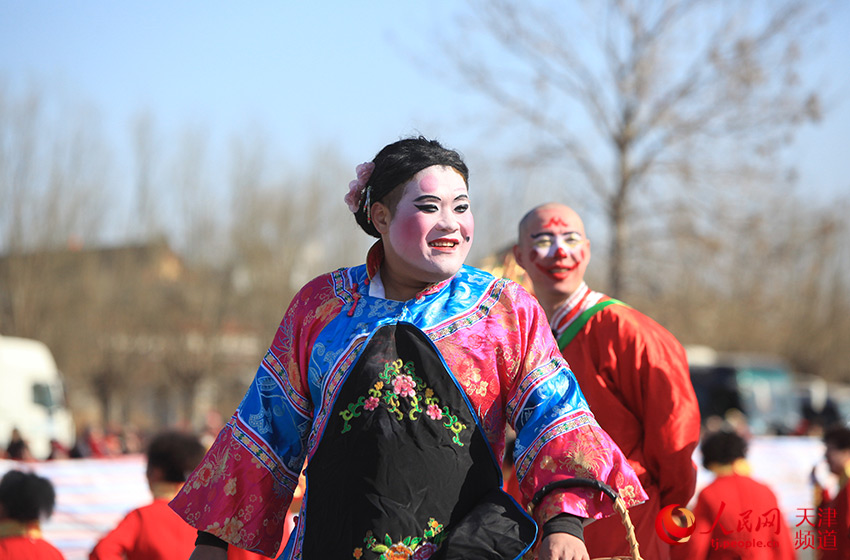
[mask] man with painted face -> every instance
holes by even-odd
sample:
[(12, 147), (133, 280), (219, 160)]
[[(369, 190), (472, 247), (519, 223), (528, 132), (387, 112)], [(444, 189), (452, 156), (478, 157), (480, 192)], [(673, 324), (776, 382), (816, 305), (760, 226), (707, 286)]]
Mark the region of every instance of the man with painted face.
[[(683, 347), (667, 330), (651, 319), (625, 304), (589, 288), (583, 279), (592, 252), (582, 220), (574, 210), (562, 204), (550, 203), (533, 208), (520, 222), (518, 241), (513, 250), (515, 259), (531, 280), (536, 297), (545, 311), (559, 347), (574, 373), (598, 421), (624, 452), (649, 496), (648, 502), (629, 510), (644, 557), (661, 560), (669, 558), (670, 548), (655, 533), (655, 520), (660, 509), (671, 504), (686, 506), (695, 491), (696, 467), (691, 458), (700, 436), (699, 412)], [(611, 536), (623, 532), (618, 520), (608, 518), (591, 524), (585, 530), (586, 546), (591, 557), (627, 555), (629, 551), (625, 541)]]
[[(613, 514), (612, 504), (585, 488), (563, 488), (578, 478), (592, 477), (612, 485), (630, 507), (647, 498), (622, 452), (597, 424), (555, 343), (542, 309), (521, 286), (464, 264), (475, 234), (467, 167), (458, 153), (426, 138), (409, 138), (385, 146), (372, 161), (360, 165), (345, 199), (360, 228), (377, 239), (363, 265), (339, 269), (313, 279), (295, 295), (244, 399), (170, 507), (200, 532), (191, 560), (225, 558), (227, 544), (271, 555), (278, 550), (286, 513), (306, 457), (306, 489), (296, 525), (280, 558), (290, 560), (360, 559), (364, 560), (521, 558), (537, 541), (540, 560), (589, 560), (581, 535), (583, 521)], [(517, 433), (514, 460), (524, 502), (534, 518), (501, 490), (506, 424)]]

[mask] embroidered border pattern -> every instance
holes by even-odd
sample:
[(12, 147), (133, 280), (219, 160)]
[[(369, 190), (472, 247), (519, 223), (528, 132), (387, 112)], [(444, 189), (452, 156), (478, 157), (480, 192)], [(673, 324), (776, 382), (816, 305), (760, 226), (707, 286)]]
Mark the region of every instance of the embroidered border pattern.
[[(443, 532), (443, 525), (431, 517), (422, 537), (407, 537), (396, 543), (389, 535), (385, 535), (383, 542), (379, 543), (372, 531), (368, 531), (363, 541), (366, 549), (380, 555), (376, 560), (426, 560), (432, 556), (446, 536)], [(364, 551), (364, 547), (359, 547), (354, 549), (352, 556), (358, 560), (362, 558)]]
[(355, 301), (355, 297), (347, 287), (348, 284), (353, 283), (353, 279), (349, 278), (347, 283), (346, 278), (349, 275), (343, 274), (350, 269), (345, 268), (341, 268), (332, 272), (331, 274), (333, 282), (334, 293), (344, 302), (344, 305), (350, 304)]
[(490, 311), (498, 301), (504, 288), (509, 283), (507, 279), (503, 278), (495, 281), (484, 298), (476, 305), (470, 308), (468, 313), (442, 326), (438, 326), (427, 333), (433, 342), (446, 337), (462, 329), (467, 328), (489, 315)]
[(459, 421), (457, 416), (452, 414), (449, 406), (441, 406), (439, 397), (415, 374), (413, 362), (404, 363), (400, 358), (392, 362), (386, 362), (383, 371), (379, 373), (379, 379), (368, 391), (368, 397), (360, 396), (357, 401), (348, 405), (347, 409), (339, 413), (345, 423), (340, 433), (347, 433), (351, 428), (350, 421), (362, 415), (361, 409), (371, 412), (383, 403), (386, 407), (400, 422), (406, 417), (412, 421), (418, 421), (422, 412), (434, 421), (442, 421), (443, 426), (453, 434), (452, 441), (459, 446), (463, 446), (459, 436), (468, 427)]
[(353, 342), (341, 359), (338, 364), (326, 378), (323, 384), (323, 396), (322, 403), (314, 421), (313, 426), (308, 441), (308, 447), (310, 455), (314, 452), (318, 443), (319, 435), (323, 433), (328, 420), (331, 409), (338, 393), (342, 386), (341, 382), (345, 374), (360, 355), (358, 350), (364, 341), (358, 339)]
[(557, 358), (553, 358), (531, 372), (523, 378), (512, 397), (508, 402), (506, 406), (506, 415), (511, 422), (515, 422), (514, 415), (520, 407), (520, 403), (524, 403), (530, 394), (534, 390), (547, 379), (557, 372), (565, 364)]
[(267, 351), (263, 361), (263, 364), (270, 375), (277, 380), (279, 385), (283, 390), (284, 394), (289, 402), (299, 413), (308, 418), (312, 417), (312, 405), (308, 399), (293, 388), (286, 370), (275, 355), (271, 351)]
[(231, 432), (234, 438), (253, 456), (264, 465), (277, 482), (286, 488), (290, 493), (294, 493), (298, 483), (298, 476), (291, 473), (282, 466), (278, 459), (266, 450), (263, 446), (258, 443), (238, 424), (243, 424), (238, 418), (228, 423), (231, 427)]
[(565, 434), (588, 424), (595, 424), (595, 420), (583, 410), (577, 412), (573, 415), (562, 420), (542, 433), (525, 452), (520, 458), (516, 466), (517, 479), (521, 482), (536, 457), (540, 451), (547, 443)]

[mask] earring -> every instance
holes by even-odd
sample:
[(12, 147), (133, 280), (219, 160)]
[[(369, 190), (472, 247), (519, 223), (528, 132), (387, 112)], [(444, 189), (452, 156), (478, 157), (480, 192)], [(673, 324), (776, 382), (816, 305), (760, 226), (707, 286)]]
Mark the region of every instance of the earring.
[(367, 223), (371, 223), (371, 185), (366, 187), (365, 207)]

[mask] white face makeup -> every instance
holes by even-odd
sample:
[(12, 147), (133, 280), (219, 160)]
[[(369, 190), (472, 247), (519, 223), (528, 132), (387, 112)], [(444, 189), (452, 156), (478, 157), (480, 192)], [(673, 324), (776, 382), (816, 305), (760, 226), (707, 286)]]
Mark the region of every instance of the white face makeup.
[[(462, 176), (451, 167), (431, 166), (417, 173), (404, 187), (404, 192), (397, 205), (384, 237), (386, 265), (393, 281), (398, 281), (407, 286), (424, 286), (450, 278), (461, 268), (470, 250), (474, 232), (474, 222), (466, 184)], [(387, 285), (387, 278), (382, 278)]]
[(519, 263), (526, 271), (534, 285), (535, 294), (548, 296), (552, 300), (571, 295), (580, 286), (590, 259), (590, 249), (589, 242), (585, 237), (583, 224), (577, 214), (569, 207), (554, 204), (539, 208), (530, 216), (524, 226), (522, 235), (515, 250), (515, 255)]
[(584, 239), (580, 233), (572, 231), (565, 233), (559, 233), (543, 232), (530, 235), (532, 242), (532, 249), (536, 254), (538, 259), (562, 259), (568, 257), (572, 258), (574, 262), (578, 262), (581, 257), (576, 251), (582, 246)]

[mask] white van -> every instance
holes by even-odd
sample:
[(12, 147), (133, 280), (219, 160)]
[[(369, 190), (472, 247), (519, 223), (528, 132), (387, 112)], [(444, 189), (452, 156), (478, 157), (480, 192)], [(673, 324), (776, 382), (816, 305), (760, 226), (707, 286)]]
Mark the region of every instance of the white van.
[(50, 442), (53, 438), (70, 449), (75, 439), (75, 429), (72, 417), (65, 403), (65, 391), (61, 376), (51, 352), (44, 343), (34, 340), (0, 335), (0, 444), (5, 452), (13, 429), (17, 428), (27, 442), (34, 459), (46, 459), (50, 453)]

